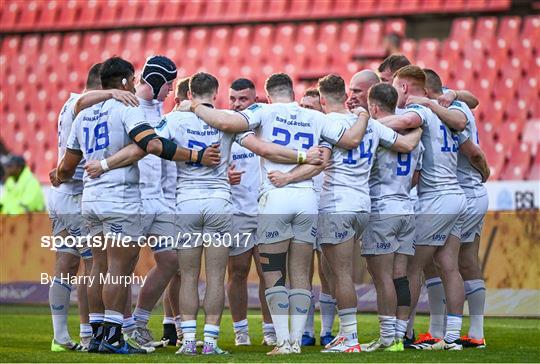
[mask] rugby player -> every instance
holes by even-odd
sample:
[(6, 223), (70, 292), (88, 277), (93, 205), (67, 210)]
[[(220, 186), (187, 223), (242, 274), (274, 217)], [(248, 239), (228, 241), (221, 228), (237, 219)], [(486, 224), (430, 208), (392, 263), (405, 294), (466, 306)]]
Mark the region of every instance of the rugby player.
[[(87, 349), (92, 333), (88, 315), (87, 285), (82, 284), (77, 286), (80, 320), (80, 334), (81, 344), (74, 343), (69, 334), (67, 325), (68, 311), (70, 303), (71, 284), (58, 278), (66, 275), (75, 276), (78, 271), (81, 257), (84, 262), (84, 274), (88, 275), (91, 269), (92, 260), (91, 249), (87, 246), (74, 247), (58, 246), (55, 261), (55, 278), (49, 292), (49, 302), (51, 310), (54, 336), (51, 345), (51, 351), (83, 350)], [(57, 186), (55, 180), (48, 196), (48, 207), (52, 225), (52, 235), (64, 237), (70, 236), (79, 237), (86, 235), (81, 213), (81, 198), (83, 187), (83, 162), (81, 162), (71, 180)], [(73, 92), (63, 106), (58, 119), (58, 161), (61, 161), (65, 153), (67, 141), (75, 116), (74, 106), (80, 95)], [(99, 77), (100, 63), (92, 66), (89, 71), (84, 92), (101, 89), (101, 82)], [(53, 170), (51, 176), (54, 180), (57, 171)]]
[[(395, 129), (406, 129), (423, 126), (422, 142), (425, 148), (418, 186), (418, 202), (415, 211), (416, 233), (416, 251), (414, 256), (409, 259), (407, 276), (410, 282), (411, 306), (415, 308), (420, 292), (420, 279), (423, 268), (434, 259), (440, 270), (442, 280), (447, 299), (447, 326), (444, 338), (428, 347), (434, 350), (461, 350), (462, 346), (457, 342), (461, 329), (464, 297), (463, 282), (458, 269), (458, 257), (460, 245), (460, 238), (466, 204), (465, 196), (457, 180), (457, 145), (452, 135), (452, 130), (437, 117), (429, 108), (416, 104), (409, 104), (403, 114), (383, 117), (380, 122)], [(408, 96), (425, 96), (425, 74), (419, 67), (410, 65), (397, 70), (392, 84), (398, 92), (398, 108), (405, 108)], [(463, 130), (465, 124), (460, 129), (453, 125), (454, 130)]]
[[(300, 353), (300, 344), (311, 300), (309, 270), (316, 234), (317, 205), (312, 178), (317, 172), (303, 181), (293, 181), (288, 187), (276, 188), (271, 181), (274, 175), (290, 170), (291, 166), (273, 162), (263, 156), (261, 164), (263, 180), (262, 194), (259, 200), (259, 221), (258, 226), (259, 248), (266, 287), (266, 297), (276, 331), (277, 345), (268, 355)], [(360, 116), (358, 121), (348, 130), (336, 124), (328, 123), (324, 115), (312, 110), (301, 108), (294, 100), (293, 84), (289, 76), (283, 73), (270, 75), (265, 84), (267, 96), (271, 104), (254, 104), (240, 113), (232, 114), (210, 108), (200, 103), (186, 102), (180, 107), (193, 111), (210, 125), (226, 132), (238, 132), (253, 129), (263, 138), (270, 141), (274, 144), (306, 150), (322, 139), (346, 148), (356, 148), (362, 139), (367, 123), (367, 112)], [(242, 140), (244, 146), (257, 153), (257, 148), (250, 149), (250, 140), (257, 138), (249, 135)], [(291, 290), (285, 287), (287, 268), (287, 257)], [(282, 201), (289, 201), (285, 206)], [(289, 315), (291, 322), (289, 331)]]
[[(257, 155), (237, 143), (233, 143), (231, 150), (228, 178), (231, 185), (231, 191), (233, 207), (233, 236), (237, 233), (249, 233), (252, 239), (242, 239), (237, 246), (233, 245), (229, 251), (227, 292), (233, 323), (236, 345), (251, 345), (247, 316), (248, 295), (247, 290), (247, 281), (253, 257), (259, 279), (259, 297), (263, 319), (262, 323), (263, 339), (263, 345), (274, 346), (276, 343), (275, 332), (264, 294), (264, 279), (258, 253), (255, 246), (257, 222), (257, 202), (260, 183), (260, 161)], [(232, 82), (229, 91), (230, 110), (241, 111), (258, 101), (254, 83), (250, 80), (241, 78)]]
[(352, 76), (349, 85), (349, 90), (350, 94), (347, 103), (349, 110), (353, 110), (359, 107), (361, 107), (367, 110), (368, 106), (367, 97), (369, 88), (374, 85), (380, 82), (380, 79), (374, 71), (366, 69), (358, 72)]
[[(98, 316), (104, 314), (103, 325), (98, 322), (93, 323), (93, 337), (88, 351), (125, 354), (136, 353), (146, 353), (152, 350), (142, 348), (138, 348), (125, 341), (122, 335), (123, 312), (125, 308), (129, 286), (115, 283), (133, 272), (140, 248), (135, 241), (143, 235), (141, 216), (142, 211), (138, 177), (139, 175), (137, 164), (130, 164), (112, 171), (92, 180), (85, 172), (82, 205), (83, 218), (89, 227), (94, 260), (92, 270), (92, 274), (99, 283), (100, 273), (111, 278), (101, 286), (97, 283), (96, 296), (98, 300), (102, 292), (104, 311), (90, 312)], [(74, 173), (82, 158), (88, 161), (101, 160), (104, 169), (108, 169), (104, 158), (112, 155), (134, 141), (141, 150), (169, 160), (191, 160), (198, 163), (207, 158), (216, 150), (196, 151), (179, 147), (171, 141), (158, 137), (154, 130), (147, 122), (141, 109), (126, 106), (115, 100), (108, 100), (81, 111), (75, 120), (68, 140), (66, 152), (56, 171), (56, 179), (61, 182), (68, 180)], [(100, 70), (100, 77), (103, 89), (117, 89), (135, 92), (134, 82), (135, 76), (132, 64), (118, 57), (113, 57), (104, 62)], [(131, 242), (126, 246), (120, 243), (120, 239)], [(104, 250), (102, 244), (107, 244)]]
[[(373, 279), (377, 293), (377, 302), (380, 325), (380, 337), (368, 344), (362, 345), (362, 351), (368, 352), (377, 350), (394, 351), (404, 351), (403, 343), (410, 307), (410, 294), (407, 273), (407, 264), (408, 256), (414, 255), (415, 227), (413, 205), (409, 198), (414, 173), (421, 161), (423, 147), (420, 143), (416, 148), (407, 153), (399, 153), (380, 147), (376, 149), (369, 182), (371, 201), (371, 215), (363, 237), (362, 253), (366, 258), (369, 271)], [(372, 118), (377, 119), (394, 114), (398, 98), (397, 91), (389, 84), (381, 83), (370, 87), (368, 95), (369, 112)]]

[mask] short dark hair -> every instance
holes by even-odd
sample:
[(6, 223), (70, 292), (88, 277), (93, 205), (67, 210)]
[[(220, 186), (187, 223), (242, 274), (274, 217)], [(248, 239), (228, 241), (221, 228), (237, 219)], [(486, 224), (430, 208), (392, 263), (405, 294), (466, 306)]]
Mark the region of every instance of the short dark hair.
[(397, 105), (398, 98), (398, 94), (396, 89), (392, 85), (385, 83), (380, 83), (374, 85), (369, 88), (368, 93), (368, 98), (369, 102), (374, 103), (378, 105), (387, 112), (394, 113)]
[(441, 93), (443, 92), (442, 87), (442, 81), (440, 77), (436, 72), (431, 69), (424, 68), (423, 70), (425, 74), (425, 88), (433, 92), (437, 93)]
[(346, 98), (346, 93), (345, 82), (341, 76), (333, 74), (330, 74), (318, 80), (318, 85), (319, 91), (324, 97), (328, 97), (337, 102), (344, 102)]
[(272, 75), (265, 81), (265, 88), (266, 92), (270, 95), (277, 94), (286, 94), (292, 98), (294, 94), (293, 89), (293, 82), (289, 75), (282, 73), (277, 73)]
[(189, 84), (189, 90), (191, 91), (192, 95), (201, 96), (212, 94), (217, 92), (219, 85), (217, 78), (212, 75), (208, 73), (203, 72), (199, 72), (190, 77)]
[(86, 85), (85, 84), (86, 89), (100, 89), (101, 87), (100, 71), (102, 64), (103, 63), (95, 63), (90, 69), (87, 76)]
[(312, 87), (307, 89), (306, 89), (304, 93), (304, 97), (311, 97), (320, 98), (320, 93), (318, 89), (314, 87)]
[(176, 86), (175, 97), (178, 97), (183, 100), (187, 100), (188, 98), (189, 84), (190, 79), (191, 78), (187, 77), (186, 78), (180, 79), (177, 81)]
[(384, 60), (380, 65), (378, 68), (379, 73), (380, 72), (384, 72), (388, 67), (393, 74), (401, 68), (411, 64), (407, 57), (401, 54), (393, 54), (384, 59)]
[(133, 65), (129, 62), (119, 57), (112, 57), (103, 62), (99, 72), (102, 88), (105, 89), (120, 88), (122, 84), (122, 80), (131, 77), (135, 72)]
[(240, 78), (235, 80), (231, 83), (230, 88), (236, 91), (240, 91), (246, 89), (250, 89), (255, 90), (255, 86), (253, 82), (251, 80), (244, 78)]

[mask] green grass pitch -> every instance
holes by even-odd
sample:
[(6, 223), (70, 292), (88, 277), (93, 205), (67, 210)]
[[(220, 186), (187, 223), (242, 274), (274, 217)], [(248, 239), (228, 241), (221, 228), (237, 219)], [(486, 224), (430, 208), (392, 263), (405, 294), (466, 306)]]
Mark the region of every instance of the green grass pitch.
[[(220, 344), (223, 349), (230, 351), (230, 355), (217, 357), (213, 356), (180, 357), (173, 354), (177, 348), (171, 347), (158, 349), (153, 354), (128, 356), (79, 353), (50, 353), (50, 343), (52, 336), (51, 320), (47, 306), (11, 306), (1, 305), (0, 310), (0, 362), (7, 362), (324, 362), (536, 362), (540, 361), (540, 319), (487, 318), (485, 322), (485, 332), (488, 346), (486, 350), (470, 349), (459, 352), (422, 352), (410, 350), (399, 353), (378, 352), (374, 353), (340, 354), (320, 354), (320, 346), (304, 348), (301, 355), (292, 355), (281, 357), (268, 357), (264, 354), (270, 349), (259, 345), (261, 339), (261, 318), (257, 311), (250, 309), (249, 322), (253, 347), (235, 347), (230, 315), (226, 311), (223, 318)], [(375, 314), (359, 314), (358, 319), (359, 335), (361, 342), (366, 342), (376, 337), (378, 333), (378, 322)], [(162, 333), (161, 314), (157, 312), (152, 317), (150, 327), (156, 337)], [(78, 319), (75, 308), (72, 308), (69, 320), (71, 334), (75, 339), (78, 334)], [(428, 326), (428, 316), (418, 316), (416, 328), (424, 331)], [(318, 313), (316, 319), (316, 328), (320, 326)], [(468, 328), (466, 319), (463, 333)], [(199, 319), (199, 329), (203, 328)]]

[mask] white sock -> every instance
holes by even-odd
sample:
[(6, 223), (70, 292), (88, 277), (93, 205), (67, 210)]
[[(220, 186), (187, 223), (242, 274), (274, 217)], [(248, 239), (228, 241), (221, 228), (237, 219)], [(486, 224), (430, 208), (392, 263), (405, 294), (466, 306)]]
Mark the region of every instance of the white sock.
[(414, 307), (411, 312), (409, 316), (409, 318), (406, 331), (406, 337), (410, 339), (412, 339), (414, 334), (414, 323), (416, 315), (416, 311), (417, 309), (418, 308)]
[(54, 278), (53, 283), (49, 290), (49, 299), (52, 318), (54, 338), (56, 342), (63, 344), (72, 341), (68, 331), (67, 321), (70, 299), (71, 285), (64, 283), (58, 278)]
[(314, 295), (311, 295), (311, 300), (306, 323), (304, 330), (304, 335), (309, 335), (310, 337), (314, 337), (314, 324), (315, 304), (315, 299)]
[(177, 333), (181, 333), (182, 332), (181, 323), (182, 322), (180, 316), (180, 315), (174, 317), (174, 322), (176, 329)]
[(214, 346), (217, 346), (217, 340), (219, 336), (220, 327), (215, 325), (207, 324), (205, 324), (204, 329), (204, 342), (208, 344), (210, 344)]
[(233, 328), (235, 333), (242, 332), (248, 333), (249, 331), (248, 320), (246, 319), (236, 322), (233, 322)]
[(196, 327), (197, 325), (196, 320), (189, 320), (185, 321), (181, 321), (181, 329), (183, 333), (183, 337), (185, 341), (195, 341), (196, 339)]
[(394, 340), (395, 336), (396, 322), (396, 316), (389, 316), (379, 315), (380, 335), (380, 339), (384, 346), (390, 346)]
[(301, 342), (303, 332), (306, 325), (307, 317), (311, 301), (311, 292), (304, 289), (291, 289), (289, 292), (289, 313), (291, 321), (290, 336), (291, 343), (295, 341)]
[(332, 333), (332, 329), (334, 322), (336, 310), (336, 301), (331, 295), (321, 292), (320, 292), (319, 296), (319, 300), (321, 316), (321, 328), (320, 335), (321, 337)]
[(265, 296), (269, 310), (271, 314), (273, 324), (275, 329), (278, 345), (290, 339), (289, 326), (289, 293), (286, 287), (282, 286), (276, 286), (265, 290)]
[(263, 322), (262, 324), (262, 328), (263, 334), (274, 334), (275, 336), (275, 329), (273, 323), (269, 323)]
[(468, 303), (470, 319), (470, 325), (468, 335), (470, 338), (479, 339), (484, 339), (484, 333), (483, 326), (484, 322), (484, 312), (486, 293), (485, 282), (481, 279), (477, 279), (471, 280), (464, 281), (465, 292)]
[(112, 310), (105, 310), (104, 321), (105, 323), (109, 323), (116, 324), (122, 326), (123, 322), (123, 314), (119, 312)]
[(91, 337), (92, 335), (92, 327), (89, 323), (87, 324), (80, 324), (80, 335), (79, 333), (80, 338), (84, 338)]
[(140, 308), (136, 307), (133, 313), (133, 317), (135, 321), (136, 326), (142, 328), (146, 328), (147, 325), (151, 314), (151, 312)]
[(123, 332), (128, 334), (131, 333), (135, 330), (136, 326), (135, 320), (134, 320), (133, 316), (128, 316), (130, 317), (125, 317), (123, 318), (122, 329)]
[(446, 305), (444, 289), (441, 278), (440, 277), (436, 277), (425, 280), (427, 290), (430, 314), (430, 320), (429, 333), (435, 338), (444, 338), (445, 317)]
[(356, 317), (357, 309), (357, 307), (350, 308), (338, 310), (338, 314), (340, 321), (340, 334), (346, 337), (347, 340), (350, 345), (358, 344), (357, 329), (357, 321)]
[(104, 313), (89, 313), (89, 322), (90, 324), (95, 323), (103, 323), (104, 319)]
[(456, 340), (460, 337), (460, 335), (462, 324), (462, 317), (463, 316), (459, 315), (448, 314), (446, 320), (447, 320), (446, 333), (444, 337), (444, 340), (448, 343), (454, 342)]
[(175, 324), (175, 320), (174, 317), (170, 317), (164, 316), (162, 323), (163, 325), (170, 324), (174, 325)]
[(404, 320), (396, 319), (396, 323), (395, 338), (398, 339), (402, 340), (404, 339), (408, 324), (408, 320)]

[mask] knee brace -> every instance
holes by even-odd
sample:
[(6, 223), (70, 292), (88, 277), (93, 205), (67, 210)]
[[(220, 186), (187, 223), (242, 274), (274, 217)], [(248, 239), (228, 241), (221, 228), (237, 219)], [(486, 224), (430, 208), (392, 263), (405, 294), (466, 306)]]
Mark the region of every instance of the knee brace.
[(393, 280), (396, 292), (397, 298), (397, 306), (411, 306), (411, 298), (409, 286), (409, 282), (407, 277), (400, 277)]
[(286, 276), (287, 256), (287, 252), (282, 253), (259, 253), (260, 257), (265, 259), (261, 259), (261, 267), (263, 272), (281, 272), (281, 276), (278, 280), (273, 286), (285, 286)]

